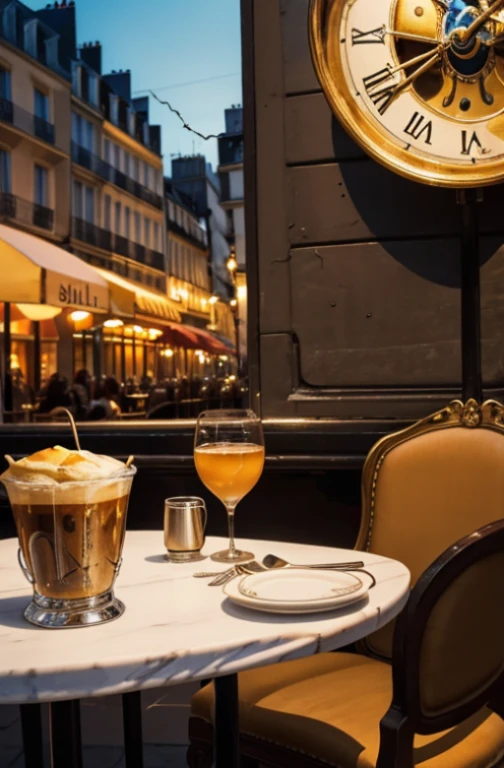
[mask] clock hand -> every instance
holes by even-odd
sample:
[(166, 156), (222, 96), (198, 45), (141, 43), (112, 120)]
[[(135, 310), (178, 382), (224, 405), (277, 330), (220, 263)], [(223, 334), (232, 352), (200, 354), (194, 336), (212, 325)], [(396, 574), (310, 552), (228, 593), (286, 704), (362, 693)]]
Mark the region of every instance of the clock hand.
[(480, 27), (484, 25), (489, 18), (500, 8), (504, 5), (504, 0), (496, 0), (483, 12), (466, 28), (459, 28), (453, 31), (451, 36), (456, 36), (463, 42), (467, 41)]
[[(414, 80), (427, 71), (438, 62), (442, 53), (450, 46), (450, 42), (439, 46), (435, 53), (430, 52), (423, 54), (395, 67), (389, 67), (387, 75), (376, 81), (372, 86), (367, 88), (367, 93), (376, 105), (381, 104), (377, 108), (382, 115), (387, 108), (391, 101), (406, 87), (411, 84)], [(383, 85), (387, 80), (399, 71), (406, 69), (421, 61), (425, 62), (413, 72), (398, 83), (391, 86)]]
[[(405, 62), (394, 67), (390, 67), (389, 71), (391, 75), (415, 65), (420, 63), (424, 61), (428, 61), (430, 66), (435, 60), (439, 58), (441, 51), (438, 51), (433, 54), (432, 51), (428, 51), (413, 58)], [(419, 70), (416, 70), (412, 75), (418, 76)], [(449, 46), (442, 46), (445, 48)]]
[(391, 29), (386, 29), (385, 34), (395, 37), (403, 39), (412, 40), (418, 42), (435, 45), (439, 45), (440, 41), (436, 38), (426, 37), (428, 36), (423, 36)]

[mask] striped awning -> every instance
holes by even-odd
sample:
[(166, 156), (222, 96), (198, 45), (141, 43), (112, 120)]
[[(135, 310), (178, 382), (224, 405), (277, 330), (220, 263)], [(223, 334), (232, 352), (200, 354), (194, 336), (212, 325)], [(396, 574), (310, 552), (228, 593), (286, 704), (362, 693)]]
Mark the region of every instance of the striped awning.
[(135, 315), (140, 314), (147, 315), (153, 320), (162, 320), (172, 322), (180, 322), (181, 316), (175, 303), (164, 294), (148, 290), (126, 279), (106, 270), (102, 269), (96, 268), (97, 272), (109, 283), (123, 289), (134, 293)]

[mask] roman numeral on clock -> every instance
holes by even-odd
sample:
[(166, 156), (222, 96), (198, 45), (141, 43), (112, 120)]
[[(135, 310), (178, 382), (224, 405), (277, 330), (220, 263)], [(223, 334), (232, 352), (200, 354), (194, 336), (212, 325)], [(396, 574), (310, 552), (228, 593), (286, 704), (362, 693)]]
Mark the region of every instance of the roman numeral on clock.
[(432, 121), (427, 121), (419, 112), (415, 111), (404, 131), (407, 134), (411, 136), (416, 140), (418, 140), (423, 137), (426, 144), (431, 145), (432, 127)]
[(384, 44), (385, 30), (385, 26), (383, 26), (372, 30), (364, 32), (355, 28), (352, 28), (351, 33), (351, 39), (352, 45), (369, 43), (372, 44)]
[(468, 134), (466, 130), (462, 130), (462, 148), (461, 155), (469, 155), (471, 151), (473, 144), (476, 144), (479, 149), (482, 150), (482, 145), (475, 131), (474, 130), (469, 140), (468, 138)]
[(393, 82), (381, 88), (379, 86), (385, 83), (392, 78), (390, 68), (384, 68), (371, 75), (363, 78), (363, 83), (369, 97), (377, 108), (379, 113), (383, 115), (396, 92), (397, 87)]

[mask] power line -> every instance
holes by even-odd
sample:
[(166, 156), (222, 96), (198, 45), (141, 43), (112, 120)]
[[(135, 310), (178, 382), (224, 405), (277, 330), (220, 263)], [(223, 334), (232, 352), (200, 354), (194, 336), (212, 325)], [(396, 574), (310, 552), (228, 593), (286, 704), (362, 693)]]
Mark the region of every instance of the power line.
[(152, 89), (146, 89), (134, 91), (132, 95), (138, 94), (152, 92), (152, 90), (158, 91), (162, 91), (180, 87), (185, 87), (201, 83), (209, 82), (236, 76), (242, 74), (239, 72), (227, 73), (229, 74), (220, 75), (202, 79), (192, 81), (177, 83)]
[(169, 102), (165, 100), (161, 100), (153, 91), (149, 91), (150, 95), (158, 101), (162, 105), (167, 106), (169, 110), (177, 116), (182, 123), (184, 128), (196, 135), (205, 141), (211, 138), (219, 139), (219, 136), (215, 134), (204, 135), (198, 131), (192, 128), (186, 121), (178, 110), (173, 107)]

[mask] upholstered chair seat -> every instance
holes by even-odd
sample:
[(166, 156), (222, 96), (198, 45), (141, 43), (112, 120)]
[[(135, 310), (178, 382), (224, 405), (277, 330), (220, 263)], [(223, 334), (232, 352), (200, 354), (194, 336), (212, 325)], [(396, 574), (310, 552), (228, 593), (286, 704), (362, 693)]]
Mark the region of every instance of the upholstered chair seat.
[[(335, 653), (270, 666), (265, 670), (251, 670), (240, 674), (240, 730), (243, 737), (250, 736), (265, 745), (265, 755), (269, 743), (308, 756), (315, 756), (320, 763), (336, 768), (375, 768), (380, 744), (379, 724), (392, 699), (392, 673), (390, 665), (361, 655), (344, 653)], [(498, 715), (484, 709), (464, 723), (447, 732), (414, 737), (414, 765), (420, 768), (494, 768), (504, 755), (504, 722)], [(213, 686), (209, 685), (194, 695), (192, 703), (192, 716), (212, 723)]]

